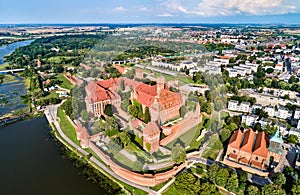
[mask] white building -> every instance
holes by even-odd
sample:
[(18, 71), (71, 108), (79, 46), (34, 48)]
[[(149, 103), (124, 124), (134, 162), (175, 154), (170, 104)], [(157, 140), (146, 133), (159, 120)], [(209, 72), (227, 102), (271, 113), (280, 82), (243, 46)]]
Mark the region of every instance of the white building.
[(297, 129), (300, 129), (300, 119), (298, 122)]
[(272, 121), (266, 118), (263, 118), (259, 120), (259, 124), (260, 123), (262, 128), (265, 128), (268, 124), (271, 125)]
[(240, 104), (240, 108), (239, 111), (248, 113), (250, 110), (250, 103), (248, 102), (243, 102)]
[(286, 118), (290, 117), (289, 110), (288, 109), (284, 107), (280, 107), (279, 109), (278, 107), (277, 117), (283, 119), (288, 119)]
[(274, 117), (275, 113), (275, 108), (270, 106), (268, 106), (264, 108), (264, 111), (269, 115), (267, 116)]
[(236, 100), (230, 100), (228, 104), (228, 110), (230, 110), (237, 111), (238, 109), (238, 101)]
[(152, 66), (160, 67), (163, 68), (179, 72), (184, 70), (186, 69), (190, 69), (196, 67), (197, 67), (197, 63), (195, 62), (183, 62), (179, 64), (166, 63), (157, 61), (152, 61)]
[(244, 123), (248, 126), (254, 126), (259, 117), (255, 115), (243, 115), (242, 118), (242, 123)]
[(246, 73), (244, 74), (251, 74), (252, 73), (252, 69), (247, 67), (237, 66), (233, 66), (233, 68), (238, 70), (242, 70)]
[(300, 109), (298, 108), (297, 108), (294, 113), (294, 114), (293, 118), (296, 119), (300, 119)]
[(228, 65), (229, 63), (229, 59), (218, 58), (214, 58), (214, 62), (215, 62), (219, 64), (219, 66), (224, 65)]
[(232, 78), (239, 76), (238, 75), (238, 71), (236, 69), (230, 68), (225, 69), (229, 72), (229, 77)]

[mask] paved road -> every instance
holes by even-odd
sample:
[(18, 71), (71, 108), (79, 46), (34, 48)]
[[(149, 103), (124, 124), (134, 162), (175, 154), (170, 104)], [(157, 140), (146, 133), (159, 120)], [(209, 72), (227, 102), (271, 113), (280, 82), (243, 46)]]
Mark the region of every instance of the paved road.
[(88, 153), (71, 140), (65, 135), (60, 127), (59, 123), (57, 121), (57, 107), (58, 109), (59, 105), (50, 105), (52, 106), (47, 106), (45, 109), (45, 114), (50, 124), (51, 123), (53, 122), (56, 127), (56, 128), (58, 131), (58, 132), (62, 138), (78, 151), (87, 157)]

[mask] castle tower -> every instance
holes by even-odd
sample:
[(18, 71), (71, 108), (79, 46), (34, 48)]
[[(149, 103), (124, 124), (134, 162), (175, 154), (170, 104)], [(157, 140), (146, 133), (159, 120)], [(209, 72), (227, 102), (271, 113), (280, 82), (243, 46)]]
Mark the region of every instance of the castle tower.
[(143, 79), (143, 70), (142, 69), (138, 69), (137, 68), (135, 77), (138, 79)]
[(151, 121), (153, 122), (148, 123), (146, 127), (143, 130), (143, 146), (144, 150), (145, 150), (151, 153), (152, 154), (153, 152), (157, 152), (159, 148), (160, 132), (160, 130), (158, 126), (155, 122)]
[(159, 79), (158, 77), (156, 81), (157, 85), (157, 96), (159, 97), (160, 94), (163, 89), (164, 89), (165, 85), (166, 82), (164, 77), (159, 77)]

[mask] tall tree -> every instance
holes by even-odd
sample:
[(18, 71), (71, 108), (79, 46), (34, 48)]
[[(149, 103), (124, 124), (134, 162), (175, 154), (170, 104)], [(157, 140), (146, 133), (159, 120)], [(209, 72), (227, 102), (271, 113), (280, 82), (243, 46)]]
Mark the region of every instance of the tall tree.
[(186, 152), (184, 148), (179, 144), (177, 143), (175, 147), (173, 147), (171, 157), (175, 164), (179, 164), (186, 161)]

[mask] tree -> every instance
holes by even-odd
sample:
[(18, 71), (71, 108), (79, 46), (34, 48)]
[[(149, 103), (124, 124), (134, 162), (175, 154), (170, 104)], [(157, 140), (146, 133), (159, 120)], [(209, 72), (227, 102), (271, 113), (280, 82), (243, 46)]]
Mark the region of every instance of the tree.
[(259, 108), (256, 108), (255, 110), (255, 114), (259, 116), (260, 120), (262, 118), (268, 118), (268, 114), (263, 110)]
[(112, 136), (118, 133), (118, 129), (119, 127), (117, 122), (114, 117), (108, 117), (105, 122), (104, 124), (105, 134), (109, 136)]
[(247, 188), (246, 193), (248, 195), (258, 195), (259, 193), (259, 188), (253, 185), (249, 185)]
[(300, 193), (300, 185), (298, 184), (294, 184), (292, 187), (291, 191), (293, 195), (299, 195)]
[(297, 144), (299, 141), (298, 137), (297, 136), (292, 134), (293, 135), (289, 135), (289, 137), (287, 139), (288, 142), (293, 144)]
[(120, 85), (121, 92), (122, 91), (126, 90), (125, 89), (125, 87), (124, 80), (121, 80)]
[(93, 124), (92, 129), (92, 133), (93, 135), (103, 131), (105, 130), (104, 124), (102, 120), (101, 119), (97, 121)]
[(261, 131), (262, 131), (262, 127), (260, 123), (256, 123), (254, 126), (254, 130)]
[(217, 173), (216, 178), (215, 180), (217, 185), (224, 187), (227, 183), (227, 182), (229, 175), (229, 171), (225, 168), (220, 168)]
[(207, 114), (211, 114), (213, 109), (212, 104), (209, 102), (205, 102), (201, 107), (201, 112), (206, 112)]
[(151, 120), (150, 111), (149, 113), (149, 109), (147, 106), (145, 109), (145, 112), (143, 116), (143, 120), (145, 123), (149, 123)]
[(86, 109), (85, 109), (81, 111), (80, 114), (81, 117), (83, 121), (89, 121), (90, 116), (89, 115)]
[(183, 172), (182, 174), (177, 177), (176, 178), (174, 184), (176, 189), (182, 193), (180, 194), (197, 194), (198, 191), (199, 193), (200, 187), (200, 183), (195, 177), (193, 174), (187, 172)]
[(178, 143), (177, 143), (175, 147), (172, 148), (172, 152), (171, 157), (175, 164), (179, 164), (186, 161), (186, 152), (184, 148)]
[(185, 105), (181, 106), (179, 111), (180, 113), (180, 117), (182, 117), (183, 118), (187, 112), (187, 110), (185, 106), (183, 106)]
[(234, 173), (232, 173), (230, 177), (229, 177), (227, 182), (226, 185), (226, 189), (230, 191), (230, 192), (234, 192), (237, 191), (239, 185), (239, 181), (237, 175)]
[(204, 182), (206, 183), (202, 183), (200, 187), (199, 194), (202, 195), (218, 195), (220, 194), (217, 189), (215, 185), (208, 182)]
[(219, 166), (218, 165), (214, 163), (215, 164), (212, 164), (209, 168), (207, 172), (208, 174), (209, 179), (213, 182), (215, 183), (215, 181), (217, 174), (219, 170)]
[(274, 184), (278, 185), (280, 187), (286, 183), (286, 178), (284, 174), (282, 173), (275, 173), (273, 179)]
[(131, 138), (129, 134), (127, 133), (129, 132), (124, 131), (123, 132), (119, 134), (119, 137), (121, 141), (123, 144), (123, 146), (127, 146), (131, 141)]
[(72, 99), (68, 99), (61, 105), (63, 106), (61, 106), (64, 111), (65, 111), (66, 115), (67, 115), (71, 118), (74, 118), (73, 114)]
[(105, 114), (110, 117), (114, 116), (113, 115), (112, 106), (111, 104), (108, 104), (105, 106), (104, 113)]
[(230, 136), (231, 135), (231, 131), (228, 129), (222, 129), (220, 132), (220, 139), (222, 143), (226, 141)]
[(261, 194), (264, 195), (271, 195), (269, 194), (276, 195), (284, 195), (287, 193), (284, 190), (279, 187), (276, 187), (276, 186), (272, 184), (267, 184), (269, 185), (264, 185), (262, 188)]
[(205, 96), (208, 102), (209, 102), (213, 99), (211, 99), (211, 95), (209, 90), (208, 90), (206, 91), (205, 92)]

